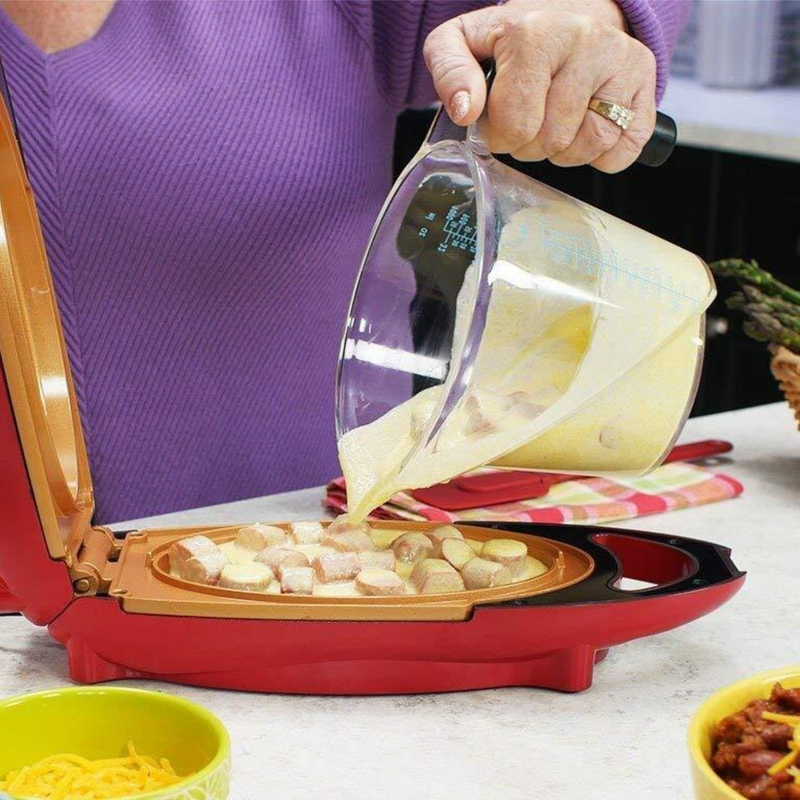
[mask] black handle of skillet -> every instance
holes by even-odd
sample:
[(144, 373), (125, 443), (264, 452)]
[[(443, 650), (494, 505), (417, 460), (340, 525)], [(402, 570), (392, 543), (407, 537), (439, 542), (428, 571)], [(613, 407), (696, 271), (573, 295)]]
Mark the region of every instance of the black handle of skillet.
[[(512, 604), (536, 606), (628, 601), (675, 595), (700, 590), (741, 578), (744, 574), (731, 561), (729, 548), (700, 540), (654, 533), (589, 526), (500, 522), (502, 523), (469, 523), (479, 526), (542, 537), (561, 543), (571, 545), (589, 554), (595, 560), (595, 570), (591, 576), (575, 585), (544, 594), (512, 601)], [(614, 544), (624, 544), (627, 540), (631, 545), (651, 543), (659, 547), (648, 558), (668, 559), (676, 573), (671, 580), (652, 587), (638, 590), (623, 590), (616, 587), (624, 572), (624, 565), (614, 549)]]
[[(651, 167), (658, 167), (664, 164), (671, 156), (677, 143), (677, 125), (674, 119), (661, 112), (657, 112), (655, 125), (653, 133), (636, 160), (638, 164)], [(486, 60), (482, 65), (486, 78), (489, 90), (494, 80), (494, 60)]]

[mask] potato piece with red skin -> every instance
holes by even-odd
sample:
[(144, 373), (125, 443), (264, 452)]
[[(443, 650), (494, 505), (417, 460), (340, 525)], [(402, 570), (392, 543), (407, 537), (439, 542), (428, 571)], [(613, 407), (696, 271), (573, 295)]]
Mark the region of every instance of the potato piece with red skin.
[(468, 436), (481, 436), (495, 431), (511, 406), (511, 402), (503, 395), (493, 391), (484, 389), (478, 389), (475, 385), (465, 397), (463, 409), (467, 413), (463, 426), (464, 433)]
[(177, 570), (179, 577), (190, 582), (206, 585), (217, 585), (224, 568), (230, 564), (228, 559), (219, 549), (213, 552), (203, 553), (184, 562)]
[(358, 553), (352, 552), (336, 552), (323, 554), (314, 558), (311, 565), (318, 579), (323, 583), (334, 583), (352, 580), (361, 570), (361, 563)]
[(325, 527), (319, 522), (309, 521), (303, 522), (294, 522), (289, 525), (289, 533), (295, 544), (300, 545), (319, 544), (325, 533)]
[(190, 559), (221, 552), (219, 548), (212, 540), (202, 534), (179, 540), (172, 545), (169, 550), (169, 560), (171, 569), (182, 575), (184, 566)]
[(268, 566), (272, 571), (277, 573), (280, 567), (286, 566), (299, 567), (309, 567), (309, 561), (305, 554), (288, 547), (276, 546), (264, 549), (256, 555), (254, 561)]
[(261, 523), (257, 523), (252, 525), (240, 528), (235, 539), (235, 545), (241, 548), (258, 552), (270, 547), (287, 543), (288, 539), (287, 533), (282, 529), (275, 526), (266, 525)]
[(321, 542), (323, 546), (331, 547), (340, 552), (357, 552), (370, 551), (375, 549), (375, 545), (370, 535), (359, 529), (349, 529), (340, 531), (333, 533), (327, 532)]
[(528, 553), (527, 547), (522, 541), (511, 539), (492, 539), (485, 543), (480, 554), (481, 558), (500, 563), (508, 567), (513, 577), (518, 577), (524, 572)]
[(359, 558), (362, 565), (362, 569), (377, 568), (396, 571), (396, 558), (392, 550), (374, 550), (372, 551), (364, 551), (359, 553)]
[(287, 594), (295, 594), (312, 595), (315, 581), (315, 572), (310, 566), (286, 566), (284, 565), (279, 568), (279, 574), (281, 586), (281, 592)]
[(463, 591), (465, 587), (462, 577), (448, 562), (441, 559), (428, 558), (418, 563), (411, 574), (411, 581), (421, 594), (433, 594)]
[(434, 557), (441, 558), (441, 547), (444, 540), (451, 539), (455, 539), (463, 541), (464, 537), (458, 529), (450, 525), (442, 525), (424, 533), (432, 541), (434, 552)]
[(405, 594), (405, 585), (403, 581), (395, 572), (380, 568), (367, 568), (358, 573), (355, 578), (356, 587), (361, 594), (368, 596), (396, 596)]
[(453, 566), (457, 570), (461, 570), (467, 562), (475, 557), (475, 552), (465, 541), (457, 539), (446, 539), (441, 542), (441, 557)]
[(460, 572), (466, 588), (471, 590), (489, 588), (506, 585), (512, 582), (512, 576), (509, 568), (498, 562), (476, 557), (467, 562)]
[(220, 576), (219, 587), (243, 591), (265, 592), (274, 579), (273, 571), (265, 565), (257, 562), (243, 564), (230, 564), (224, 567)]
[(355, 530), (359, 530), (363, 533), (370, 535), (371, 531), (371, 527), (366, 521), (359, 523), (353, 523), (347, 514), (343, 514), (337, 518), (327, 526), (326, 531), (328, 535), (338, 534), (346, 531)]
[(402, 534), (393, 541), (392, 545), (392, 549), (398, 561), (406, 563), (412, 563), (430, 557), (433, 553), (433, 544), (429, 537), (419, 532), (409, 532)]

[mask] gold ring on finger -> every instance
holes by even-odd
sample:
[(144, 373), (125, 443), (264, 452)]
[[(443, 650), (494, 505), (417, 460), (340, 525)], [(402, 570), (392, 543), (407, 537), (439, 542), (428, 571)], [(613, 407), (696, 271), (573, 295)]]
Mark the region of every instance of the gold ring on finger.
[(627, 129), (635, 117), (635, 112), (631, 109), (625, 106), (615, 103), (595, 98), (592, 98), (589, 103), (589, 109), (595, 112), (619, 126), (623, 130)]

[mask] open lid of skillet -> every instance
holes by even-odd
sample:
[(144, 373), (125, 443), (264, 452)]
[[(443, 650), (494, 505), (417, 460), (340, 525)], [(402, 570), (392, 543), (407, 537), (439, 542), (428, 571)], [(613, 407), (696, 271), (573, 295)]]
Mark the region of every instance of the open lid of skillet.
[[(6, 509), (2, 539), (6, 546), (13, 536), (14, 553), (0, 554), (0, 578), (18, 602), (16, 607), (43, 621), (69, 598), (66, 569), (74, 565), (90, 530), (94, 507), (92, 482), (74, 387), (55, 294), (34, 199), (18, 143), (13, 119), (6, 104), (10, 97), (3, 77), (0, 83), (4, 102), (0, 103), (0, 354), (4, 387), (0, 385), (3, 479), (16, 485), (16, 504)], [(14, 462), (22, 449), (24, 472)], [(34, 500), (36, 525), (31, 518), (29, 505)], [(61, 563), (60, 571), (47, 564), (47, 560)], [(30, 571), (38, 566), (35, 578)]]

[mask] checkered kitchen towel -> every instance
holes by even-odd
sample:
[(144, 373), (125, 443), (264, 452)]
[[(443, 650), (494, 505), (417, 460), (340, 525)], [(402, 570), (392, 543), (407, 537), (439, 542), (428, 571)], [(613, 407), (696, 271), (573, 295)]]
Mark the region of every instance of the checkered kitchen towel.
[[(579, 478), (553, 486), (547, 495), (539, 498), (478, 509), (449, 512), (421, 503), (406, 493), (398, 493), (372, 514), (373, 518), (444, 522), (469, 521), (508, 521), (554, 523), (603, 523), (697, 506), (738, 496), (743, 490), (742, 485), (733, 478), (687, 462), (676, 462), (661, 466), (646, 476), (632, 479)], [(338, 513), (346, 512), (346, 487), (341, 477), (328, 484), (324, 505)]]

